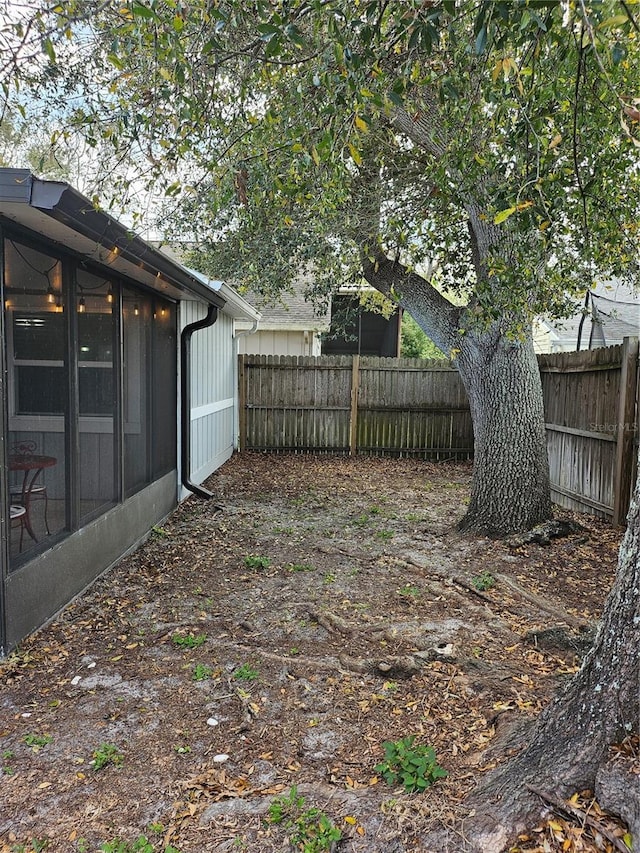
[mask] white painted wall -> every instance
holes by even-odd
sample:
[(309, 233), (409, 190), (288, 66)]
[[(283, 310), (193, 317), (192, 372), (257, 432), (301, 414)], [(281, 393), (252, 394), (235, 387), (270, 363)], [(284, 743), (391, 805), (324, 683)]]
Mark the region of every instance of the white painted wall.
[(321, 344), (319, 334), (311, 330), (293, 330), (259, 329), (257, 332), (239, 339), (239, 354), (266, 355), (280, 355), (319, 356), (321, 352)]
[[(236, 442), (235, 430), (237, 399), (235, 343), (233, 339), (233, 319), (220, 310), (215, 325), (195, 332), (191, 338), (191, 481), (199, 485), (232, 455)], [(183, 301), (180, 305), (180, 332), (186, 326), (206, 316), (206, 307), (202, 303)], [(180, 499), (190, 494), (180, 486)]]

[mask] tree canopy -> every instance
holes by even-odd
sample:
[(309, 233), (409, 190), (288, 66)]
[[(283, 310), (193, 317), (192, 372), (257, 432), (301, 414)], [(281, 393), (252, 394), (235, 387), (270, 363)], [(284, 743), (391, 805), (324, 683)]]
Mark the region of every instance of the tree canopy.
[[(500, 322), (514, 333), (539, 312), (563, 312), (566, 293), (583, 291), (598, 276), (637, 276), (640, 109), (640, 27), (627, 3), (541, 0), (505, 2), (302, 0), (245, 3), (208, 0), (64, 0), (35, 9), (27, 5), (3, 27), (5, 94), (27, 112), (48, 110), (57, 146), (78, 127), (103, 153), (111, 148), (116, 194), (140, 187), (144, 178), (174, 204), (165, 209), (167, 225), (209, 246), (205, 264), (218, 276), (231, 276), (253, 288), (279, 288), (312, 262), (318, 292), (361, 279), (363, 255), (373, 258), (379, 250), (411, 269), (425, 270), (446, 289), (470, 300), (467, 321)], [(476, 238), (469, 241), (468, 228), (476, 217)], [(477, 245), (481, 229), (487, 245)]]

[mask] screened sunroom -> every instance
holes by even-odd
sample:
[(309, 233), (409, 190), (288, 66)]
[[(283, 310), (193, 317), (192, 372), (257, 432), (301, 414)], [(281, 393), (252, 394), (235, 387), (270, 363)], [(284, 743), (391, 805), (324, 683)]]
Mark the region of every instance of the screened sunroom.
[[(235, 393), (234, 321), (255, 319), (254, 311), (226, 286), (205, 281), (132, 234), (65, 183), (38, 180), (26, 170), (0, 169), (0, 231), (2, 307), (2, 383), (3, 445), (0, 460), (2, 565), (0, 651), (6, 651), (44, 622), (130, 548), (175, 506), (180, 492), (201, 491), (190, 479), (192, 463), (203, 478), (234, 451)], [(199, 418), (208, 416), (207, 446), (198, 445), (199, 458), (195, 464), (190, 457), (192, 435), (201, 435)]]

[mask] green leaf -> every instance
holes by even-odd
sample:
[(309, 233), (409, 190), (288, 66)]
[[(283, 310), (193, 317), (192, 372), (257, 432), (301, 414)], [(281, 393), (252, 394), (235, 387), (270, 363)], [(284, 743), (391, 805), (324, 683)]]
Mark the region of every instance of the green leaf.
[(140, 18), (151, 19), (157, 17), (156, 12), (152, 9), (139, 3), (134, 3), (131, 10), (133, 15)]
[(484, 50), (486, 46), (487, 40), (487, 31), (486, 26), (483, 26), (478, 33), (475, 42), (474, 48), (476, 54), (480, 55)]
[(348, 143), (348, 148), (351, 156), (356, 165), (361, 166), (363, 162), (362, 157), (359, 151), (354, 147), (352, 143)]
[(598, 30), (605, 30), (615, 28), (621, 25), (629, 22), (629, 17), (625, 14), (620, 14), (611, 17), (601, 22), (597, 27)]
[(56, 56), (54, 48), (52, 43), (49, 38), (44, 38), (42, 45), (45, 52), (50, 61), (55, 64), (56, 62)]
[(517, 208), (516, 206), (512, 206), (497, 213), (494, 218), (494, 224), (500, 224), (510, 217), (514, 213), (516, 212)]

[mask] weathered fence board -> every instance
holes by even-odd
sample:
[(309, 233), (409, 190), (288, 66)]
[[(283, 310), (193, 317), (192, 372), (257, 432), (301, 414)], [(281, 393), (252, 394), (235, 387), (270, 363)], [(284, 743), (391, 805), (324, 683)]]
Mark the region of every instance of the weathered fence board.
[(629, 505), (634, 467), (634, 436), (637, 432), (637, 385), (638, 339), (628, 337), (622, 345), (588, 351), (548, 354), (538, 356), (543, 388), (552, 497), (562, 506), (609, 517), (617, 524), (623, 523)]
[(472, 455), (473, 437), (468, 401), (458, 373), (445, 362), (353, 356), (333, 356), (315, 357), (242, 355), (240, 359), (241, 449), (281, 451), (415, 455), (427, 458), (468, 458)]

